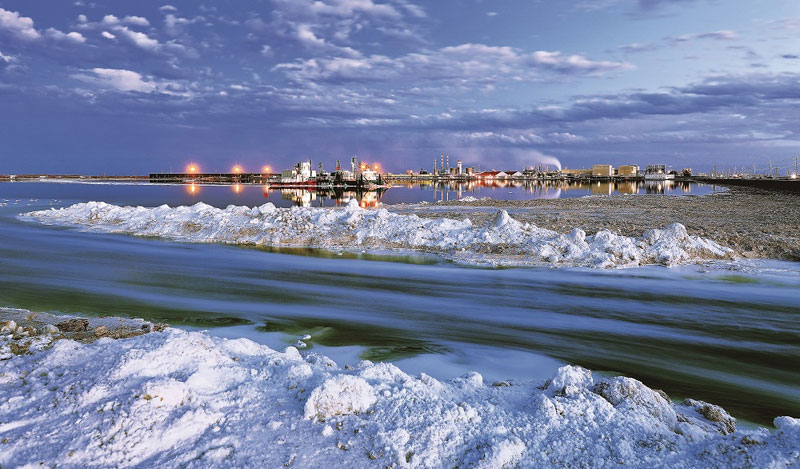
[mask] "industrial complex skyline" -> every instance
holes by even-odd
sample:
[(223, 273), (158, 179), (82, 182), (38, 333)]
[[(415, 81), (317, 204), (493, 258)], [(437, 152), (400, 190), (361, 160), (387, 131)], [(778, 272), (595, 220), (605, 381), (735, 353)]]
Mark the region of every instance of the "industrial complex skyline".
[(33, 2), (22, 0), (0, 0), (0, 172), (140, 173), (181, 168), (192, 161), (210, 170), (228, 170), (234, 162), (252, 170), (289, 167), (299, 160), (344, 160), (355, 154), (390, 171), (426, 168), (443, 152), (467, 164), (500, 169), (561, 162), (573, 168), (600, 164), (666, 164), (706, 171), (714, 167), (788, 167), (800, 151), (797, 123), (800, 119), (800, 4), (792, 0), (735, 1), (687, 0), (582, 0), (574, 2), (455, 0), (451, 1), (373, 0), (265, 0), (250, 2), (198, 2), (183, 0)]

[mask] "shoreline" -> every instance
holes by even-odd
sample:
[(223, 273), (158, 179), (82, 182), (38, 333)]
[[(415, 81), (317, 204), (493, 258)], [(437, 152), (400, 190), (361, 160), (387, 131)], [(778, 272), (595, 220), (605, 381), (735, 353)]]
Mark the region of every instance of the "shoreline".
[(725, 192), (705, 195), (677, 195), (593, 196), (559, 199), (535, 199), (519, 201), (486, 199), (464, 202), (457, 201), (422, 204), (395, 205), (387, 208), (395, 213), (414, 214), (423, 218), (469, 218), (475, 225), (488, 223), (496, 210), (507, 210), (517, 221), (560, 232), (567, 232), (576, 226), (591, 234), (605, 229), (626, 236), (637, 236), (646, 230), (677, 222), (685, 226), (689, 234), (710, 239), (733, 250), (742, 257), (794, 261), (800, 261), (800, 215), (800, 196), (790, 193), (729, 186)]
[[(546, 382), (519, 380), (487, 382), (476, 372), (443, 382), (426, 375), (409, 376), (390, 363), (363, 362), (342, 367), (323, 355), (288, 347), (281, 353), (246, 339), (217, 339), (205, 333), (152, 327), (150, 332), (120, 339), (107, 337), (85, 343), (56, 339), (45, 331), (26, 339), (2, 330), (0, 344), (20, 340), (39, 340), (40, 346), (5, 360), (0, 379), (7, 391), (0, 406), (1, 463), (5, 465), (35, 464), (169, 465), (312, 466), (320, 462), (375, 467), (438, 467), (442, 466), (503, 467), (582, 464), (591, 466), (646, 465), (681, 467), (761, 467), (800, 463), (800, 419), (776, 417), (774, 429), (736, 430), (736, 420), (717, 405), (689, 399), (679, 403), (636, 380), (622, 377), (594, 378), (588, 369), (564, 365)], [(7, 318), (32, 315), (46, 325), (75, 318), (0, 307), (0, 325), (7, 326)], [(108, 317), (90, 320), (139, 325), (141, 320)]]

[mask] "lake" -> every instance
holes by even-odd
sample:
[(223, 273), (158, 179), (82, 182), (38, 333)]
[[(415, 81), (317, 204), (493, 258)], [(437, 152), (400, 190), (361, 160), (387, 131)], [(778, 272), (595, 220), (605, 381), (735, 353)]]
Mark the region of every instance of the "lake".
[[(307, 349), (324, 353), (343, 365), (363, 359), (392, 361), (406, 371), (448, 378), (476, 369), (488, 380), (545, 379), (564, 363), (579, 364), (601, 373), (632, 376), (679, 399), (690, 396), (723, 406), (736, 417), (768, 426), (776, 415), (800, 416), (800, 262), (742, 261), (737, 266), (649, 267), (619, 270), (529, 268), (489, 269), (456, 265), (424, 254), (331, 253), (305, 249), (276, 249), (180, 243), (118, 235), (92, 233), (19, 221), (18, 213), (92, 200), (147, 206), (192, 204), (199, 200), (216, 206), (261, 204), (268, 201), (284, 206), (299, 204), (293, 197), (258, 187), (202, 186), (193, 191), (187, 186), (26, 183), (2, 183), (0, 191), (0, 305), (76, 315), (130, 315), (230, 337), (247, 337), (279, 349), (294, 344), (299, 336), (311, 335)], [(461, 188), (461, 197), (532, 198), (555, 188)], [(389, 188), (374, 204), (439, 200), (434, 187)], [(559, 196), (589, 195), (593, 188), (560, 189)], [(713, 187), (689, 185), (690, 194), (708, 193)], [(309, 204), (335, 204), (330, 197), (309, 200)], [(459, 188), (447, 188), (443, 197), (458, 197)], [(348, 194), (363, 201), (370, 195)]]

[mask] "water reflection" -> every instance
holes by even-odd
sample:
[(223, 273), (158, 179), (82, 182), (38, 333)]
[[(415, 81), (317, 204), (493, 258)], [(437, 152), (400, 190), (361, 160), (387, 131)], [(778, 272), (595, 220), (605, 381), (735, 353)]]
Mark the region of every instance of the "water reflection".
[[(622, 180), (618, 181), (507, 180), (471, 180), (442, 182), (422, 181), (395, 184), (390, 187), (373, 190), (336, 188), (277, 188), (268, 186), (241, 184), (229, 185), (215, 185), (187, 184), (184, 189), (190, 201), (199, 201), (224, 206), (230, 203), (258, 204), (261, 197), (281, 206), (317, 207), (345, 205), (355, 199), (362, 208), (378, 208), (385, 204), (458, 201), (466, 197), (481, 198), (486, 197), (502, 200), (518, 200), (572, 198), (590, 195), (635, 195), (656, 194), (660, 195), (705, 194), (713, 192), (714, 187), (690, 182)], [(216, 201), (225, 197), (226, 202)]]
[[(292, 201), (294, 206), (307, 207), (317, 206), (322, 207), (328, 205), (325, 201), (332, 201), (334, 205), (339, 206), (347, 204), (352, 200), (356, 200), (361, 208), (377, 208), (381, 206), (381, 198), (386, 189), (368, 190), (356, 190), (328, 189), (322, 190), (293, 188), (289, 189), (280, 189), (281, 199)], [(270, 190), (265, 188), (264, 193), (264, 197), (268, 199), (270, 196)]]

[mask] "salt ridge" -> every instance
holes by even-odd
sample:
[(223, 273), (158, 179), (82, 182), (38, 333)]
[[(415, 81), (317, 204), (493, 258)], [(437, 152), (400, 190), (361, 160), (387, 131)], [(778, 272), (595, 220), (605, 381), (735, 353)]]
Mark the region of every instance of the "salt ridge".
[[(246, 339), (229, 340), (172, 328), (125, 340), (101, 339), (87, 346), (67, 339), (49, 343), (41, 338), (31, 353), (3, 361), (0, 370), (0, 435), (3, 439), (0, 465), (48, 467), (379, 467), (620, 467), (794, 467), (800, 463), (800, 420), (782, 416), (774, 420), (777, 430), (735, 430), (735, 420), (719, 407), (692, 399), (678, 405), (632, 378), (614, 377), (595, 382), (590, 371), (574, 366), (561, 367), (548, 382), (485, 382), (477, 372), (444, 383), (426, 375), (410, 376), (391, 364), (365, 362), (342, 368), (325, 356), (289, 347), (282, 353)], [(0, 331), (0, 344), (11, 339), (6, 331)]]
[(411, 249), (437, 253), (459, 262), (474, 263), (599, 267), (629, 267), (651, 264), (674, 265), (704, 260), (733, 258), (733, 251), (708, 239), (689, 235), (683, 225), (675, 223), (663, 229), (648, 230), (640, 237), (626, 237), (604, 230), (589, 236), (579, 228), (563, 234), (517, 221), (504, 210), (498, 212), (493, 224), (487, 227), (475, 226), (468, 219), (430, 218), (392, 213), (385, 209), (369, 210), (360, 208), (354, 199), (343, 209), (310, 208), (276, 208), (271, 202), (258, 207), (230, 206), (220, 209), (201, 203), (173, 208), (166, 205), (153, 208), (120, 206), (99, 202), (80, 203), (64, 208), (31, 212), (20, 215), (24, 219), (34, 219), (47, 224), (78, 226), (85, 230), (159, 237), (190, 242), (212, 242), (277, 246), (301, 246), (332, 249)]

